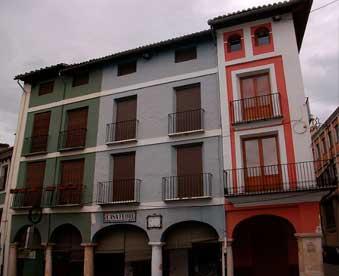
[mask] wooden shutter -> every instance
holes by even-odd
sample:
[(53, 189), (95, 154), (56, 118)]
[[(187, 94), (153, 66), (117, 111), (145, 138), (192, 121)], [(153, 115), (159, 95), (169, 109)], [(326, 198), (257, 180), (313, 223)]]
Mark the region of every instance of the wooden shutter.
[(73, 81), (72, 86), (74, 87), (87, 84), (89, 81), (89, 72), (85, 72), (87, 71), (83, 72), (80, 72), (74, 75), (73, 77)]
[(137, 97), (132, 97), (124, 98), (116, 101), (116, 118), (115, 141), (132, 139), (136, 137), (136, 133), (137, 101)]
[(178, 194), (179, 198), (188, 197), (203, 196), (203, 179), (202, 148), (202, 144), (194, 145), (182, 146), (177, 148), (177, 160)]
[(176, 89), (176, 117), (175, 121), (176, 125), (175, 132), (179, 132), (190, 131), (198, 129), (201, 129), (201, 123), (202, 119), (201, 112), (201, 98), (200, 85), (196, 85), (192, 86), (186, 87)]
[(137, 68), (137, 62), (135, 61), (134, 61), (126, 63), (118, 64), (118, 71), (117, 75), (120, 76), (130, 74), (136, 72)]
[(87, 121), (88, 113), (88, 108), (86, 107), (82, 108), (68, 111), (67, 117), (68, 117), (67, 133), (66, 137), (66, 147), (74, 147), (85, 146), (86, 138)]
[(40, 205), (41, 200), (42, 190), (44, 179), (45, 165), (45, 161), (40, 161), (42, 162), (37, 162), (27, 163), (26, 172), (26, 190), (27, 188), (24, 198), (24, 204), (25, 206), (29, 206)]
[(67, 204), (80, 204), (82, 197), (84, 169), (84, 159), (80, 159), (76, 160), (63, 161), (61, 164), (61, 182), (59, 186), (60, 191), (59, 192), (58, 204), (62, 205)]
[(34, 119), (33, 127), (33, 131), (31, 139), (31, 152), (35, 152), (46, 151), (47, 147), (49, 130), (51, 112), (49, 111), (47, 112), (39, 113), (35, 114)]
[(134, 200), (135, 173), (135, 152), (130, 153), (120, 154), (114, 156), (113, 161), (113, 202), (120, 201), (127, 201)]
[(198, 58), (197, 57), (197, 50), (195, 46), (191, 47), (188, 47), (180, 49), (177, 49), (175, 52), (175, 62), (177, 63), (186, 61), (194, 59)]
[(54, 88), (54, 81), (48, 81), (50, 82), (41, 83), (39, 87), (39, 96), (47, 94), (52, 93)]

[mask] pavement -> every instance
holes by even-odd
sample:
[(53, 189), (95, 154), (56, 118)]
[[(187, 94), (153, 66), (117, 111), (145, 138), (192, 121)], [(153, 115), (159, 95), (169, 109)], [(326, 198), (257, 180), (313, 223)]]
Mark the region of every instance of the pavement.
[(325, 276), (339, 276), (339, 265), (324, 264), (324, 266)]

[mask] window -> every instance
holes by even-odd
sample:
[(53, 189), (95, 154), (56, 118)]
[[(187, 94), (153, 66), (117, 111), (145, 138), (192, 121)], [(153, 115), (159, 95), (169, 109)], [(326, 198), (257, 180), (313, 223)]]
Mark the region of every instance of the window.
[(131, 74), (136, 72), (137, 68), (137, 63), (136, 61), (132, 61), (130, 62), (129, 62), (118, 64), (118, 70), (117, 75), (120, 76)]
[(25, 187), (27, 191), (24, 195), (24, 206), (29, 206), (40, 205), (42, 193), (42, 189), (44, 181), (45, 165), (46, 165), (45, 161), (40, 161), (38, 162), (33, 162), (27, 163), (26, 172), (26, 183)]
[(281, 179), (280, 157), (279, 153), (278, 136), (267, 136), (265, 137), (243, 139), (243, 156), (245, 171), (245, 186), (246, 192), (250, 192), (281, 189), (282, 182)]
[(339, 125), (336, 125), (335, 128), (336, 137), (336, 141), (339, 142)]
[[(177, 167), (177, 172), (178, 198), (197, 197), (204, 195), (203, 188), (203, 172), (202, 149), (202, 144), (195, 144), (191, 145), (185, 145), (176, 147)], [(194, 160), (194, 162), (191, 161)]]
[(228, 46), (229, 52), (233, 52), (240, 51), (242, 47), (241, 46), (241, 36), (237, 34), (230, 36), (228, 40)]
[(202, 119), (201, 98), (200, 83), (195, 85), (187, 86), (175, 88), (176, 102), (176, 112), (172, 118), (172, 122), (169, 124), (173, 126), (174, 132), (184, 132), (189, 131), (198, 130), (202, 128)]
[(114, 135), (115, 137), (115, 141), (118, 141), (132, 139), (136, 137), (136, 133), (137, 111), (137, 99), (136, 95), (131, 97), (123, 98), (116, 100), (116, 116), (115, 131)]
[(1, 170), (0, 181), (0, 191), (1, 191), (5, 190), (7, 177), (8, 173), (8, 166), (3, 166)]
[(44, 112), (35, 114), (34, 119), (32, 135), (31, 140), (31, 147), (30, 152), (32, 153), (39, 152), (43, 152), (47, 150), (48, 138), (49, 131), (50, 119), (51, 112), (49, 110), (48, 112)]
[(82, 190), (84, 174), (84, 159), (79, 159), (75, 160), (69, 160), (61, 162), (61, 180), (59, 186), (59, 195), (57, 198), (58, 202), (56, 203), (60, 205), (75, 204), (80, 204), (82, 197)]
[(74, 87), (83, 85), (88, 84), (89, 80), (89, 72), (85, 71), (86, 72), (80, 72), (76, 73), (73, 77), (73, 82), (72, 86)]
[(332, 148), (333, 146), (333, 142), (332, 133), (329, 129), (328, 133), (329, 147)]
[(255, 32), (255, 41), (257, 46), (269, 45), (270, 43), (270, 31), (265, 27), (259, 27)]
[(135, 173), (135, 152), (131, 152), (127, 153), (119, 154), (113, 156), (113, 183), (112, 192), (113, 202), (134, 200), (134, 195)]
[(48, 81), (50, 82), (41, 83), (39, 87), (39, 96), (47, 94), (52, 93), (54, 88), (54, 81)]
[(88, 109), (87, 107), (83, 108), (73, 110), (69, 110), (67, 113), (67, 130), (62, 138), (64, 143), (64, 147), (68, 148), (77, 147), (81, 147), (85, 146), (86, 138), (87, 125)]
[(325, 222), (326, 228), (333, 228), (336, 226), (335, 217), (335, 211), (334, 209), (332, 200), (328, 200), (323, 203), (325, 216)]
[(324, 155), (327, 151), (327, 147), (325, 137), (322, 138), (322, 143), (323, 153)]
[(197, 50), (196, 46), (192, 46), (194, 47), (188, 47), (175, 50), (175, 62), (177, 63), (186, 61), (196, 59), (197, 57)]
[(318, 142), (316, 145), (316, 149), (318, 150), (316, 150), (318, 157), (317, 159), (319, 159), (321, 155), (320, 145)]

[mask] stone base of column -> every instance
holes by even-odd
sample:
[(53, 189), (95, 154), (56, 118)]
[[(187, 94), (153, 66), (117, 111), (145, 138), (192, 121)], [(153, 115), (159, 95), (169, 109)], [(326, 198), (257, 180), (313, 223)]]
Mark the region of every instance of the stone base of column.
[(298, 241), (298, 248), (299, 270), (299, 276), (324, 276), (322, 249), (321, 234), (311, 233), (310, 234), (304, 233), (297, 233), (295, 235)]

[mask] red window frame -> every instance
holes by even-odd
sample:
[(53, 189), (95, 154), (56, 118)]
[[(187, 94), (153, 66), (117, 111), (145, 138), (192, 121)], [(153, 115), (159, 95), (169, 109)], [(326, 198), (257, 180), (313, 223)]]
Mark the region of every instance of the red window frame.
[[(265, 23), (267, 24), (262, 24), (251, 27), (251, 37), (252, 43), (253, 55), (257, 55), (274, 51), (274, 44), (273, 39), (272, 28), (271, 23)], [(256, 39), (256, 35), (255, 35), (257, 30), (262, 29), (260, 28), (264, 28), (268, 29), (269, 33), (269, 37), (270, 43), (265, 45), (257, 45)]]
[[(242, 29), (238, 29), (240, 30), (237, 30), (229, 32), (225, 32), (223, 36), (224, 36), (224, 44), (225, 60), (228, 61), (245, 57), (245, 51), (244, 38), (244, 34)], [(241, 49), (238, 51), (231, 52), (228, 43), (228, 41), (230, 37), (234, 36), (235, 35), (239, 35), (241, 39)]]

